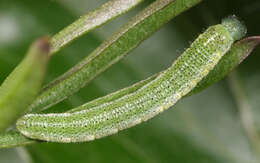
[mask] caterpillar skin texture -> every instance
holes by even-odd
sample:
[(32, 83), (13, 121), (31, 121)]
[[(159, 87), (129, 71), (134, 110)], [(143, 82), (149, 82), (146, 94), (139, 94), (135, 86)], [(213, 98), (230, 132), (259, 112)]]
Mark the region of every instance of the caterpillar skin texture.
[(116, 133), (121, 130), (134, 126), (153, 117), (163, 111), (174, 105), (177, 101), (191, 91), (203, 77), (205, 77), (208, 73), (218, 62), (222, 57), (230, 48), (234, 41), (244, 36), (245, 31), (243, 26), (235, 17), (229, 17), (222, 22), (222, 24), (216, 25), (209, 28), (195, 40), (187, 50), (174, 62), (172, 66), (163, 72), (153, 80), (143, 86), (134, 92), (123, 96), (110, 102), (84, 110), (70, 113), (50, 114), (28, 114), (24, 116), (17, 121), (17, 128), (21, 133), (30, 138), (54, 142), (62, 142), (64, 143), (89, 141)]

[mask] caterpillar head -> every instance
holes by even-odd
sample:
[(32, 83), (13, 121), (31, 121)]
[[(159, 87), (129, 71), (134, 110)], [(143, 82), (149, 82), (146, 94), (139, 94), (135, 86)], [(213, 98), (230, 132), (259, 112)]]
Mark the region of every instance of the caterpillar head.
[(222, 25), (226, 27), (226, 28), (229, 32), (234, 40), (234, 41), (242, 39), (246, 34), (247, 32), (247, 30), (244, 24), (234, 15), (228, 17), (223, 19), (222, 21)]

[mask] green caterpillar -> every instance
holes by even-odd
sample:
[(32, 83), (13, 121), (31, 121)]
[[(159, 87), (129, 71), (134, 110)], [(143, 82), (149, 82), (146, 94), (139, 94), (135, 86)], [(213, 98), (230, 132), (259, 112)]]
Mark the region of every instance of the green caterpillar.
[[(120, 130), (126, 129), (149, 119), (172, 106), (180, 99), (187, 94), (207, 75), (230, 48), (234, 41), (240, 39), (245, 35), (246, 31), (245, 27), (234, 17), (228, 17), (222, 21), (222, 24), (211, 26), (193, 42), (189, 48), (175, 61), (171, 67), (161, 73), (156, 77), (132, 93), (124, 95), (107, 102), (102, 103), (93, 107), (81, 106), (79, 110), (71, 113), (49, 114), (28, 114), (24, 116), (17, 121), (17, 128), (21, 133), (30, 138), (48, 141), (68, 143), (71, 142), (80, 142), (89, 141), (116, 133)], [(115, 96), (115, 93), (110, 96)]]

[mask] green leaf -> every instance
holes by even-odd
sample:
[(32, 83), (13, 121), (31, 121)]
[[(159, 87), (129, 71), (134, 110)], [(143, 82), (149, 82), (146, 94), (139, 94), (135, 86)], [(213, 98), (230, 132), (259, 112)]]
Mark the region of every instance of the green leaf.
[(57, 52), (62, 48), (70, 43), (70, 42), (87, 33), (109, 21), (110, 21), (124, 13), (130, 10), (143, 1), (144, 0), (111, 0), (109, 1), (93, 11), (88, 13), (87, 14), (80, 17), (80, 18), (52, 37), (51, 42), (52, 47), (51, 50), (51, 55), (53, 55)]
[(49, 40), (43, 38), (33, 43), (28, 52), (28, 53), (24, 59), (13, 71), (5, 80), (0, 87), (0, 131), (3, 131), (16, 121), (21, 115), (25, 113), (25, 112), (28, 107), (36, 97), (41, 87), (42, 82), (44, 78), (49, 58), (48, 53), (49, 55), (50, 45)]

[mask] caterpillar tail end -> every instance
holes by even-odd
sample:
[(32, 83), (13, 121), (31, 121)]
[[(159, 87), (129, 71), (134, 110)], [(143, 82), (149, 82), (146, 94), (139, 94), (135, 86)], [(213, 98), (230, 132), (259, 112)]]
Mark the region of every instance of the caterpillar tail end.
[(234, 40), (234, 41), (242, 39), (246, 34), (247, 33), (247, 29), (245, 25), (234, 15), (228, 17), (223, 19), (222, 21), (222, 25), (226, 27), (226, 28), (230, 33), (232, 37)]

